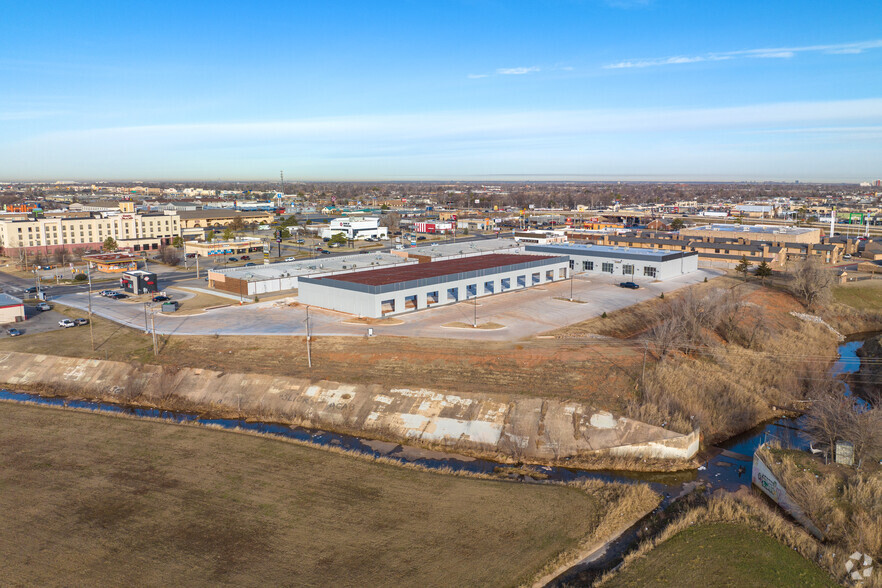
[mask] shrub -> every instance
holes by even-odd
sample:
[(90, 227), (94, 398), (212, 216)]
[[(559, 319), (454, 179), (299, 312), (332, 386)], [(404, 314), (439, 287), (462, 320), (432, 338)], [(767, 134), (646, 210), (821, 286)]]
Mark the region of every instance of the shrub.
[(83, 273), (79, 273), (74, 276), (74, 280), (79, 282), (83, 282), (88, 280), (88, 276), (87, 275)]

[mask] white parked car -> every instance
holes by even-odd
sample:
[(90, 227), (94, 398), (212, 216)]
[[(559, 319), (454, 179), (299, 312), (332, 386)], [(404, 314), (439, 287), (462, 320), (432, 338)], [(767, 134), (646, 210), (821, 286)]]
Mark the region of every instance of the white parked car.
[(41, 302), (36, 305), (37, 309), (41, 311), (47, 311), (51, 310), (51, 309), (50, 305), (45, 302)]
[(76, 323), (71, 319), (66, 318), (59, 321), (58, 322), (59, 326), (63, 328), (75, 327)]
[(296, 261), (296, 258), (294, 257), (289, 257), (285, 259), (285, 262), (291, 262)]

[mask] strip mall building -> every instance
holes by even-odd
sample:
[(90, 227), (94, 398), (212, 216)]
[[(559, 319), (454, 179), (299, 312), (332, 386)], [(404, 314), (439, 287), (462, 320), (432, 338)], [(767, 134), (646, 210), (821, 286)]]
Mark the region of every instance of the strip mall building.
[(364, 317), (378, 318), (491, 295), (567, 279), (569, 275), (569, 258), (565, 256), (492, 254), (335, 275), (329, 277), (299, 278), (299, 302)]

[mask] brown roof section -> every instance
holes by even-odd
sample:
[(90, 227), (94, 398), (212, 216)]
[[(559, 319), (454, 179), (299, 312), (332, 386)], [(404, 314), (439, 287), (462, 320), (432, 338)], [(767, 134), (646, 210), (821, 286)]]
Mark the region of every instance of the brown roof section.
[(335, 280), (376, 286), (442, 276), (466, 272), (514, 265), (538, 260), (551, 259), (561, 256), (520, 255), (516, 254), (489, 254), (477, 256), (409, 265), (400, 267), (384, 268), (360, 272), (354, 272), (336, 275), (318, 279)]

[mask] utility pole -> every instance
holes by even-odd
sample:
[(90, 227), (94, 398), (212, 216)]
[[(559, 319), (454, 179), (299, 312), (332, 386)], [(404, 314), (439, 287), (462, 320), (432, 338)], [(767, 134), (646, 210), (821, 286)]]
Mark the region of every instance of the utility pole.
[(641, 382), (641, 393), (645, 393), (645, 374), (646, 358), (648, 346), (648, 342), (644, 341), (644, 349), (642, 369)]
[(473, 324), (473, 328), (477, 328), (477, 293), (476, 293), (473, 306), (474, 307)]
[(158, 351), (157, 336), (155, 328), (155, 310), (151, 310), (151, 320), (153, 340), (153, 344), (154, 356), (158, 355)]
[(197, 252), (195, 259), (196, 261), (196, 279), (200, 278), (199, 277), (199, 256)]
[(149, 333), (148, 316), (147, 310), (148, 306), (148, 302), (144, 302), (144, 309), (145, 329), (145, 334)]
[(92, 294), (92, 287), (91, 274), (90, 267), (87, 266), (88, 286), (89, 287), (88, 294), (88, 305), (89, 319), (90, 335), (91, 347), (93, 354), (95, 350), (93, 329), (92, 304), (91, 300)]
[(306, 309), (306, 341), (308, 364), (309, 369), (312, 367), (311, 358), (311, 350), (310, 345), (311, 337), (310, 333), (309, 314), (309, 307), (307, 304)]

